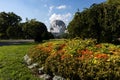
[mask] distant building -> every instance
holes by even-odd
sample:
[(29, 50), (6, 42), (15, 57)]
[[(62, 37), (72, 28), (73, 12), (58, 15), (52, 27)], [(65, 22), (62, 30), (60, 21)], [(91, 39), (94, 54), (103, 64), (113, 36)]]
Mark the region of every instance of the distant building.
[(66, 27), (65, 23), (61, 20), (55, 20), (51, 23), (50, 28), (50, 32), (55, 36), (53, 37), (57, 38), (61, 35), (65, 33), (66, 29)]

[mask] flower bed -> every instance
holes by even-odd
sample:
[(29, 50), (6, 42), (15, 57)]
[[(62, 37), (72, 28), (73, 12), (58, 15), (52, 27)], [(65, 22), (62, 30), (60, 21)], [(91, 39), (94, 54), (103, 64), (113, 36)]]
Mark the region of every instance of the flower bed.
[(105, 43), (97, 44), (95, 40), (89, 39), (85, 40), (77, 39), (73, 39), (71, 40), (65, 40), (51, 41), (40, 44), (30, 49), (29, 53), (27, 54), (31, 59), (31, 64), (34, 63), (38, 63), (38, 65), (36, 68), (36, 70), (41, 67), (44, 67), (44, 72), (53, 76), (54, 75), (58, 75), (63, 77), (67, 79), (74, 80), (106, 80), (119, 80), (120, 78), (120, 45), (116, 46), (112, 44)]

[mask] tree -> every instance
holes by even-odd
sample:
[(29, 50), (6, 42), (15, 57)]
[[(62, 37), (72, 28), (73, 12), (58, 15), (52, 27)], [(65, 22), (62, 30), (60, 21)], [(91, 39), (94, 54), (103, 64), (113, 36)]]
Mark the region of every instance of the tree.
[(7, 36), (11, 39), (23, 39), (24, 37), (24, 32), (22, 31), (22, 27), (21, 26), (17, 26), (13, 27), (9, 26), (11, 27), (8, 27), (7, 31), (5, 32), (7, 32)]
[(21, 18), (21, 17), (12, 12), (7, 13), (5, 12), (1, 12), (0, 15), (0, 33), (2, 38), (6, 38), (5, 37), (7, 38), (7, 35), (6, 30), (7, 30), (9, 26), (13, 27), (17, 26), (22, 19)]
[(76, 13), (72, 21), (69, 23), (68, 28), (69, 34), (72, 38), (77, 37), (84, 38), (82, 39), (88, 38), (92, 38), (97, 39), (98, 42), (111, 42), (115, 39), (119, 38), (120, 36), (120, 32), (117, 30), (120, 30), (120, 8), (119, 10), (118, 5), (109, 4), (103, 3), (99, 4), (94, 4), (88, 9), (83, 10), (85, 11), (80, 12), (76, 12)]
[(110, 4), (120, 5), (120, 0), (107, 0), (107, 3)]
[(81, 19), (81, 15), (80, 12), (76, 12), (73, 20), (69, 23), (68, 27), (68, 31), (71, 33), (69, 33), (71, 38), (78, 37), (81, 31), (80, 32), (81, 28), (80, 30), (81, 26), (80, 28), (81, 24), (78, 23), (82, 23), (79, 21), (81, 21), (80, 17)]
[(24, 30), (27, 36), (27, 38), (30, 38), (35, 40), (35, 42), (40, 42), (45, 39), (46, 39), (45, 35), (46, 37), (48, 32), (46, 27), (44, 23), (37, 21), (34, 19), (31, 20), (29, 20), (26, 22), (24, 24), (23, 30)]

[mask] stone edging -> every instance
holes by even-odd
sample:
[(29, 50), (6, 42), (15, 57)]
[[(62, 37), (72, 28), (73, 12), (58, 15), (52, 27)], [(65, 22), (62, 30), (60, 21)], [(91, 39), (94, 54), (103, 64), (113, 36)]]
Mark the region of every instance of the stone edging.
[[(60, 76), (54, 75), (53, 77), (48, 74), (45, 74), (43, 70), (45, 68), (43, 67), (37, 69), (37, 73), (38, 77), (44, 80), (66, 80), (66, 79)], [(38, 66), (38, 63), (31, 63), (31, 58), (26, 54), (24, 57), (24, 61), (27, 65), (28, 68), (32, 70), (37, 66)]]

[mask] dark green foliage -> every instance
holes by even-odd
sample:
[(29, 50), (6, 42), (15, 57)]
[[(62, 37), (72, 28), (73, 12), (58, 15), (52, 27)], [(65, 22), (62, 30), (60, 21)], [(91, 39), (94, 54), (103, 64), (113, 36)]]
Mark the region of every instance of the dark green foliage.
[(120, 37), (120, 10), (118, 6), (119, 5), (110, 4), (102, 3), (100, 4), (93, 4), (90, 8), (83, 10), (85, 11), (80, 12), (76, 12), (74, 17), (72, 21), (69, 23), (68, 28), (69, 33), (72, 38), (77, 37), (84, 38), (82, 39), (88, 38), (92, 38), (97, 39), (98, 42), (112, 42), (116, 39)]
[(1, 12), (0, 15), (0, 38), (8, 38), (6, 31), (10, 26), (13, 27), (17, 26), (21, 20), (21, 17), (12, 12), (7, 13), (5, 12)]
[(0, 38), (3, 39), (34, 39), (36, 43), (37, 42), (41, 42), (43, 40), (47, 40), (54, 37), (53, 36), (53, 35), (47, 31), (47, 28), (44, 23), (37, 21), (34, 19), (28, 20), (27, 19), (25, 23), (20, 23), (21, 19), (22, 21), (21, 17), (12, 12), (7, 12), (9, 13), (3, 12), (1, 12), (0, 15)]
[(45, 24), (35, 20), (36, 19), (32, 19), (32, 20), (25, 22), (23, 26), (23, 31), (24, 29), (26, 36), (27, 34), (27, 38), (34, 39), (36, 43), (37, 42), (40, 42), (45, 39), (46, 39), (45, 35), (46, 37), (48, 32), (46, 27)]
[(47, 36), (44, 36), (46, 40), (50, 39), (54, 39), (54, 37), (52, 33), (50, 32), (49, 32), (45, 35)]
[(17, 26), (13, 27), (8, 27), (8, 28), (6, 32), (7, 32), (7, 36), (11, 39), (23, 39), (23, 35), (24, 37), (23, 33), (22, 28), (23, 27)]

